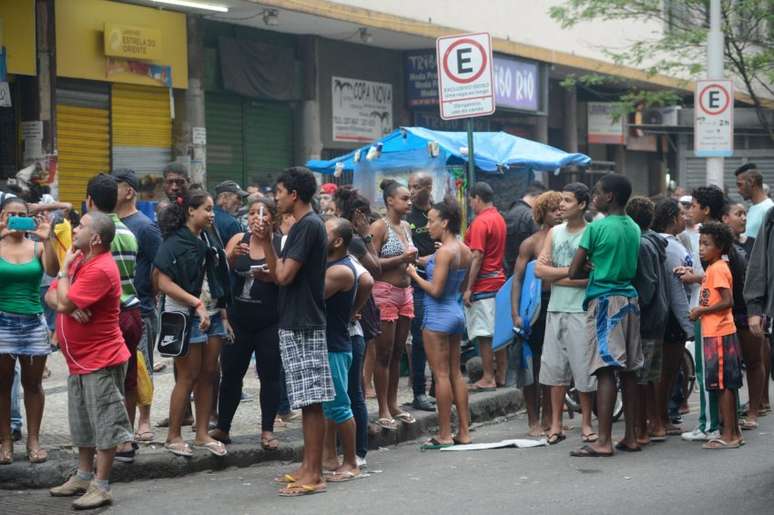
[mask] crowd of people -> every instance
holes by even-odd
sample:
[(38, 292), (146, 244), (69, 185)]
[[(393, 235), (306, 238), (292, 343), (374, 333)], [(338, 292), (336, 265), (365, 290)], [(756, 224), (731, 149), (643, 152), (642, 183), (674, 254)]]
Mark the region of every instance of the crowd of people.
[[(109, 480), (113, 460), (132, 463), (140, 443), (153, 441), (151, 401), (139, 386), (164, 364), (154, 362), (154, 346), (167, 334), (159, 321), (172, 314), (185, 317), (184, 345), (173, 361), (175, 382), (170, 398), (165, 449), (186, 458), (196, 450), (226, 456), (244, 379), (254, 355), (260, 383), (261, 446), (269, 452), (279, 447), (274, 425), (301, 412), (305, 453), (298, 469), (276, 477), (284, 497), (325, 492), (327, 484), (357, 479), (367, 465), (369, 415), (364, 400), (372, 391), (379, 407), (373, 424), (386, 432), (417, 421), (397, 400), (402, 362), (408, 343), (413, 409), (438, 412), (438, 433), (420, 446), (424, 451), (471, 443), (468, 394), (510, 386), (514, 373), (526, 400), (530, 436), (543, 437), (551, 446), (567, 439), (562, 421), (567, 388), (577, 390), (582, 416), (579, 447), (569, 453), (577, 457), (612, 456), (616, 451), (635, 452), (675, 434), (714, 450), (743, 446), (742, 430), (758, 428), (758, 417), (770, 412), (768, 397), (774, 288), (774, 213), (760, 174), (752, 163), (737, 169), (737, 186), (749, 209), (713, 185), (650, 199), (632, 195), (631, 183), (622, 175), (605, 174), (592, 189), (575, 182), (553, 192), (534, 182), (503, 216), (494, 205), (494, 190), (484, 181), (472, 185), (468, 195), (473, 218), (462, 237), (462, 210), (452, 198), (433, 203), (433, 177), (416, 171), (406, 185), (389, 178), (380, 183), (385, 209), (373, 210), (371, 202), (351, 186), (321, 185), (310, 171), (299, 166), (283, 171), (272, 190), (223, 181), (210, 193), (192, 182), (184, 166), (173, 162), (164, 169), (164, 200), (158, 203), (155, 223), (137, 208), (139, 179), (131, 169), (93, 176), (86, 187), (86, 213), (77, 220), (71, 205), (3, 193), (0, 229), (0, 465), (13, 462), (13, 440), (19, 440), (18, 391), (20, 381), (27, 415), (27, 458), (32, 464), (47, 461), (39, 436), (44, 404), (41, 384), (48, 354), (58, 345), (68, 366), (68, 417), (73, 445), (79, 449), (78, 471), (62, 485), (51, 489), (53, 496), (79, 496), (74, 507), (91, 508), (111, 503)], [(700, 404), (699, 426), (689, 432), (678, 426), (687, 400), (674, 398), (684, 348), (692, 339)], [(493, 349), (498, 295), (510, 275), (513, 346)], [(476, 382), (464, 380), (461, 347), (466, 340), (476, 341), (483, 374)], [(614, 442), (611, 422), (620, 384), (625, 416), (625, 435)], [(743, 410), (738, 403), (744, 373), (750, 400)], [(193, 442), (186, 442), (180, 429), (189, 424), (196, 430)], [(527, 302), (538, 307), (530, 317), (521, 307)], [(541, 288), (533, 294), (526, 286), (537, 282)], [(425, 366), (433, 372), (429, 390)]]

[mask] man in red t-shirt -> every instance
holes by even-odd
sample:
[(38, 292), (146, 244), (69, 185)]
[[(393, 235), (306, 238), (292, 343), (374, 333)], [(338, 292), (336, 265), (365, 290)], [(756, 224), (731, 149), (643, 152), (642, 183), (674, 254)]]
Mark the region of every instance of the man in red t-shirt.
[(473, 258), (469, 275), (468, 289), (464, 292), (464, 301), (466, 308), (467, 334), (470, 339), (477, 338), (482, 362), (483, 376), (479, 381), (472, 385), (471, 390), (490, 391), (505, 384), (507, 368), (507, 352), (504, 348), (496, 353), (497, 371), (495, 376), (492, 342), (495, 322), (495, 295), (505, 282), (503, 263), (506, 241), (506, 226), (505, 221), (493, 204), (494, 193), (490, 185), (484, 182), (477, 182), (471, 190), (471, 208), (476, 215), (465, 235), (465, 242), (473, 253)]
[[(46, 303), (58, 311), (57, 330), (61, 350), (69, 368), (68, 389), (68, 415), (72, 441), (79, 449), (79, 463), (77, 472), (62, 485), (49, 490), (52, 496), (72, 496), (84, 494), (72, 504), (75, 509), (89, 509), (113, 503), (108, 481), (117, 445), (131, 439), (131, 428), (124, 402), (124, 382), (129, 354), (119, 328), (121, 281), (117, 266), (110, 252), (111, 243), (115, 235), (115, 225), (108, 215), (94, 212), (84, 215), (79, 226), (73, 230), (73, 247), (66, 254), (62, 269), (46, 295)], [(94, 452), (97, 456), (96, 476), (94, 470)]]

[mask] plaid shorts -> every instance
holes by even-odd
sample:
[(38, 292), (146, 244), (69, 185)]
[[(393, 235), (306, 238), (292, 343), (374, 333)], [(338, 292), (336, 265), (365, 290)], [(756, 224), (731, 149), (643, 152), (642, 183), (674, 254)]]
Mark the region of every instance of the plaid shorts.
[(643, 366), (636, 371), (637, 383), (643, 385), (650, 383), (660, 383), (663, 363), (663, 340), (640, 338), (644, 360)]
[(123, 393), (127, 364), (97, 370), (89, 374), (68, 376), (68, 418), (73, 445), (77, 447), (95, 447), (99, 450), (111, 449), (121, 443), (132, 440), (131, 426), (125, 406)]
[(280, 352), (285, 375), (287, 394), (291, 409), (298, 409), (311, 405), (334, 400), (335, 392), (328, 357), (325, 329), (301, 330), (289, 330), (279, 329), (279, 340)]

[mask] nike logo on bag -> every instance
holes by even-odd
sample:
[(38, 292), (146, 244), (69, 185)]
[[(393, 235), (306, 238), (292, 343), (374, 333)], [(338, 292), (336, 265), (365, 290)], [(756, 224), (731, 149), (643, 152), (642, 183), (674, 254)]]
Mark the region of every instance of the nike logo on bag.
[(177, 339), (176, 337), (172, 335), (167, 335), (169, 336), (166, 336), (162, 339), (161, 344), (163, 346), (167, 346), (175, 342)]

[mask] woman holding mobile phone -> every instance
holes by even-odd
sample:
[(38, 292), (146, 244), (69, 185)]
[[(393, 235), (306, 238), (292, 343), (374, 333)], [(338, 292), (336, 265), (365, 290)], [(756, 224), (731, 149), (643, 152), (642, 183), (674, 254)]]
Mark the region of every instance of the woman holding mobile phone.
[(224, 313), (227, 298), (228, 276), (223, 273), (225, 253), (207, 232), (214, 222), (213, 199), (206, 191), (192, 190), (172, 202), (159, 215), (159, 224), (164, 240), (157, 253), (154, 263), (157, 273), (158, 290), (164, 295), (162, 310), (195, 314), (191, 318), (192, 330), (187, 355), (174, 358), (177, 377), (170, 401), (169, 429), (165, 448), (178, 456), (192, 456), (192, 451), (181, 435), (181, 426), (190, 395), (195, 385), (196, 431), (194, 447), (204, 449), (217, 456), (224, 456), (227, 452), (223, 444), (208, 435), (208, 423), (214, 400), (213, 384), (218, 374), (218, 361), (223, 339), (227, 334), (228, 328)]
[[(278, 327), (278, 287), (268, 269), (261, 244), (255, 235), (260, 225), (273, 225), (275, 211), (273, 202), (269, 197), (252, 200), (248, 207), (248, 232), (236, 234), (227, 244), (226, 251), (231, 268), (233, 301), (229, 309), (229, 318), (232, 322), (235, 334), (235, 344), (224, 347), (221, 358), (222, 375), (219, 396), (219, 414), (217, 426), (209, 435), (226, 444), (230, 443), (229, 433), (234, 415), (240, 402), (244, 376), (249, 367), (251, 354), (255, 354), (256, 362), (261, 385), (260, 402), (262, 428), (260, 445), (267, 450), (278, 449), (279, 442), (274, 436), (274, 424), (280, 400), (280, 362)], [(274, 233), (274, 245), (279, 253), (281, 235)]]
[(416, 262), (418, 252), (411, 239), (409, 224), (403, 219), (411, 207), (410, 195), (407, 188), (394, 180), (385, 178), (380, 185), (387, 212), (385, 217), (374, 222), (371, 227), (372, 245), (378, 251), (381, 273), (373, 288), (373, 295), (380, 310), (381, 334), (375, 338), (376, 364), (374, 372), (374, 380), (379, 412), (376, 424), (384, 429), (395, 431), (399, 429), (399, 421), (410, 425), (416, 422), (414, 416), (398, 407), (397, 394), (400, 372), (400, 363), (410, 329), (411, 320), (414, 316), (413, 295), (407, 267)]
[[(50, 347), (47, 325), (43, 317), (43, 307), (40, 300), (40, 284), (44, 271), (50, 275), (58, 274), (59, 264), (51, 238), (51, 226), (45, 217), (29, 218), (28, 205), (19, 197), (10, 197), (2, 203), (0, 218), (0, 307), (0, 465), (13, 463), (13, 445), (10, 421), (11, 391), (17, 357), (21, 368), (21, 382), (23, 386), (28, 427), (27, 456), (30, 463), (41, 463), (46, 461), (47, 453), (40, 445), (39, 436), (44, 404), (42, 377)], [(27, 237), (27, 232), (36, 236), (41, 242), (35, 242)]]

